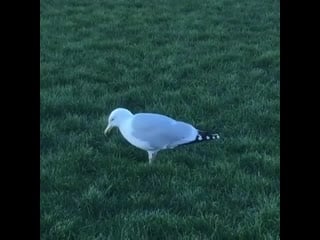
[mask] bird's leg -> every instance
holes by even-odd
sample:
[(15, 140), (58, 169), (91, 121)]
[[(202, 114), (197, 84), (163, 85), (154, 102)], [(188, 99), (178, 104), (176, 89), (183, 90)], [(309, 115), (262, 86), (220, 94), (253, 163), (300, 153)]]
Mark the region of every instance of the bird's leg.
[(149, 164), (153, 164), (152, 163), (154, 160), (157, 154), (157, 152), (154, 152), (148, 151)]

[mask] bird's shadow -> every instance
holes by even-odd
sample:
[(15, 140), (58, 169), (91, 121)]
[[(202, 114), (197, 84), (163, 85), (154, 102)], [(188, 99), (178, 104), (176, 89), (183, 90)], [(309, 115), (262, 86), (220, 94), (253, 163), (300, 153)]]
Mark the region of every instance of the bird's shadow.
[(125, 157), (126, 155), (126, 157), (129, 161), (133, 161), (141, 163), (148, 163), (148, 156), (147, 152), (142, 150), (127, 146)]

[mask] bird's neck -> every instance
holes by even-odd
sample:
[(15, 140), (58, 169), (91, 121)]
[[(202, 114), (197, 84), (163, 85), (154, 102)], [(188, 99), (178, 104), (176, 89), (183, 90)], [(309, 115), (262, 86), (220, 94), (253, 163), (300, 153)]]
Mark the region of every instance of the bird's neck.
[(118, 127), (121, 133), (124, 137), (128, 134), (129, 134), (129, 130), (130, 118), (125, 118), (127, 119), (123, 119), (119, 125)]

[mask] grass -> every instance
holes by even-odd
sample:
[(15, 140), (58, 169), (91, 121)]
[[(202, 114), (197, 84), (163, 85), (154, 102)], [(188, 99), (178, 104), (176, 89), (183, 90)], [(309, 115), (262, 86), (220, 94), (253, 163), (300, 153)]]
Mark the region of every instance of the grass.
[[(107, 239), (280, 239), (280, 223), (279, 150), (280, 146), (279, 115), (279, 1), (267, 0), (262, 2), (251, 0), (184, 1), (172, 0), (150, 1), (98, 0), (40, 0), (40, 87), (41, 186), (40, 199), (41, 240), (56, 239), (98, 240)], [(213, 130), (221, 134), (221, 141), (185, 146), (159, 153), (153, 166), (149, 166), (146, 153), (129, 145), (116, 130), (108, 138), (103, 135), (107, 116), (115, 107), (123, 106), (134, 112), (157, 112), (191, 123), (201, 129)]]

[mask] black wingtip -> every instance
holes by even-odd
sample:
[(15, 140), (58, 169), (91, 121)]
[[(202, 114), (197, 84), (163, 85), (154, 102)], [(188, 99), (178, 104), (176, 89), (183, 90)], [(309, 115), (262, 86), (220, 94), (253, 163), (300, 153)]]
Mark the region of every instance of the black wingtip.
[(203, 142), (203, 141), (216, 140), (220, 139), (220, 135), (219, 134), (205, 131), (202, 131), (198, 130), (198, 133), (195, 139), (194, 140), (187, 143), (182, 144), (180, 145), (184, 145), (196, 143)]
[(220, 135), (216, 133), (211, 133), (206, 131), (202, 131), (198, 130), (198, 134), (196, 138), (197, 141), (210, 140), (215, 140), (220, 139)]

